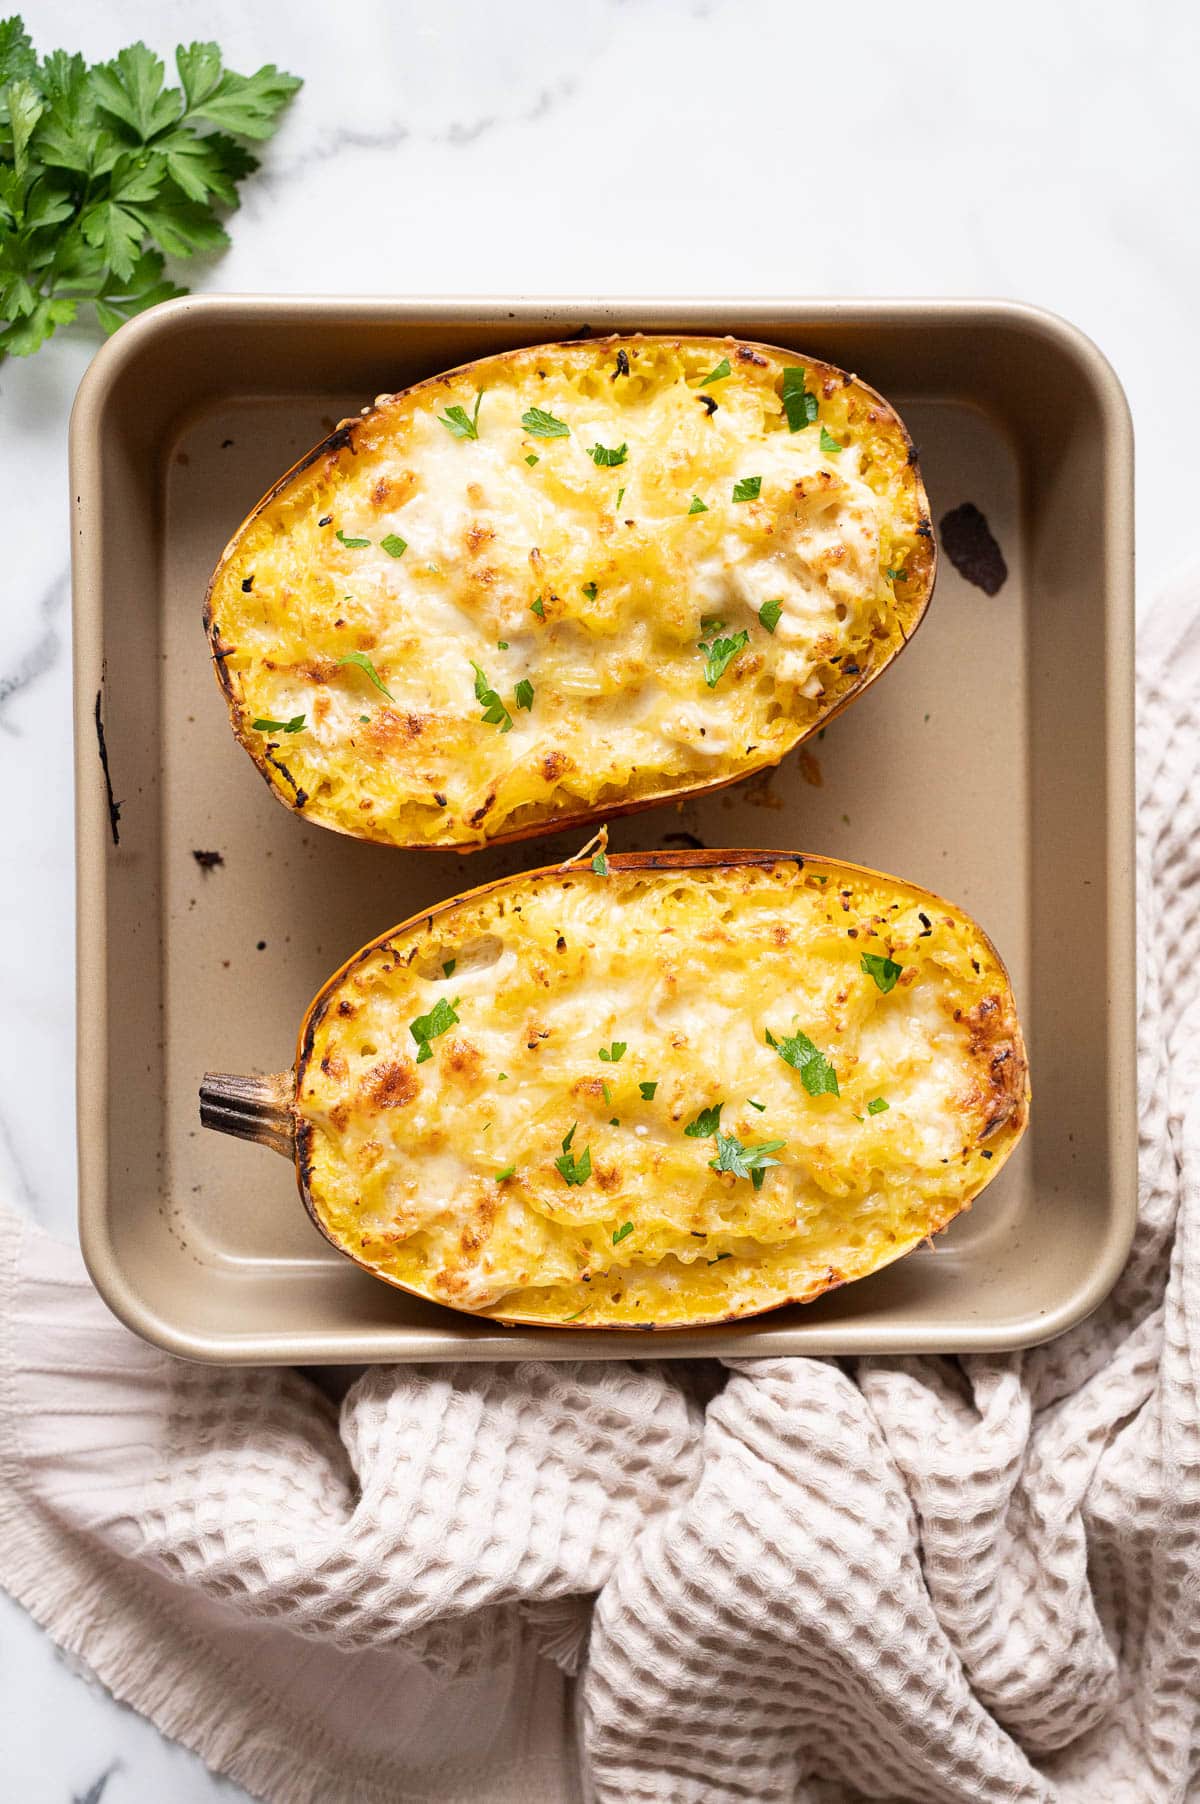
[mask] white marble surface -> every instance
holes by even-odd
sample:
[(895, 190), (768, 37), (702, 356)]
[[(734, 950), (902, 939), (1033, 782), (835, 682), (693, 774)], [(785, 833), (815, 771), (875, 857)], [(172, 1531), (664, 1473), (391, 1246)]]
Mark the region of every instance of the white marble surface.
[[(1097, 339), (1127, 386), (1138, 437), (1139, 607), (1192, 555), (1195, 466), (1192, 426), (1200, 400), (1195, 318), (1200, 295), (1200, 220), (1195, 203), (1200, 14), (1190, 1), (1011, 0), (1005, 5), (799, 7), (780, 0), (358, 0), (190, 4), (188, 0), (25, 0), (26, 21), (43, 50), (62, 43), (100, 58), (140, 35), (168, 57), (177, 40), (215, 36), (239, 70), (273, 60), (307, 81), (233, 225), (234, 247), (196, 280), (209, 290), (351, 292), (1000, 295), (1032, 300), (1065, 314)], [(7, 828), (0, 840), (0, 988), (9, 1048), (0, 1098), (0, 1178), (45, 1225), (70, 1234), (74, 1219), (71, 779), (66, 429), (71, 396), (95, 346), (76, 330), (28, 363), (0, 364), (0, 447), (7, 507), (0, 644), (0, 772)], [(0, 1599), (0, 1791), (30, 1804), (88, 1803), (123, 1804), (238, 1796), (76, 1676), (14, 1607)]]

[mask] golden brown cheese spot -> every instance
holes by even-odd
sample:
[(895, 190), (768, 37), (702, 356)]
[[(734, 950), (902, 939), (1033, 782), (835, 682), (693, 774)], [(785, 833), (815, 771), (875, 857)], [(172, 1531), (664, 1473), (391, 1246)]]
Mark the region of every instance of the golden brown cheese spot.
[(482, 1068), (482, 1056), (478, 1048), (465, 1039), (454, 1037), (448, 1041), (443, 1057), (443, 1069), (471, 1084), (479, 1075)]
[(376, 1109), (388, 1109), (406, 1106), (417, 1094), (420, 1086), (413, 1063), (407, 1059), (384, 1061), (368, 1074), (366, 1092), (370, 1105)]
[[(845, 447), (835, 458), (821, 452), (819, 431), (788, 432), (781, 408), (783, 373), (798, 354), (724, 341), (647, 339), (514, 351), (379, 402), (251, 516), (218, 570), (208, 600), (214, 653), (236, 644), (237, 660), (218, 662), (246, 746), (289, 805), (303, 792), (308, 817), (373, 839), (408, 845), (473, 843), (593, 814), (600, 806), (684, 794), (774, 763), (903, 645), (922, 614), (933, 563), (923, 491), (901, 423), (852, 379), (805, 359), (823, 423)], [(385, 715), (368, 674), (344, 662), (352, 651), (370, 656), (400, 721), (437, 720), (439, 769)], [(698, 647), (713, 617), (749, 644), (710, 688)], [(288, 719), (303, 712), (311, 724), (288, 745), (287, 776), (250, 728), (254, 718)], [(735, 367), (719, 388), (718, 430), (697, 404), (697, 383), (726, 354)], [(471, 410), (482, 389), (479, 440), (456, 441), (439, 421), (448, 404)], [(569, 439), (531, 439), (521, 415), (534, 402), (572, 425)], [(483, 720), (472, 665), (480, 666), (513, 718), (510, 730)], [(627, 466), (600, 470), (585, 453), (590, 443), (628, 444)], [(762, 474), (759, 499), (733, 504), (732, 485), (749, 470)], [(783, 598), (774, 635), (758, 619), (763, 601)], [(612, 382), (617, 351), (625, 351), (631, 375)], [(399, 558), (382, 550), (389, 534), (407, 542)], [(517, 706), (517, 685), (532, 685), (532, 707)], [(707, 513), (688, 515), (695, 493), (706, 496)], [(906, 570), (899, 596), (885, 568)], [(368, 544), (346, 548), (335, 531)], [(431, 809), (430, 786), (447, 799)]]

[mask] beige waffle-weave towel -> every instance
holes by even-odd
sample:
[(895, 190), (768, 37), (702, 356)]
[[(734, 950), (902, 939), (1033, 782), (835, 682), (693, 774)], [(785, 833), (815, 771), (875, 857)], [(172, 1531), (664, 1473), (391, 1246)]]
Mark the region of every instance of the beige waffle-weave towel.
[[(1055, 1344), (1018, 1356), (859, 1361), (773, 1360), (715, 1368), (639, 1364), (375, 1369), (353, 1386), (338, 1412), (300, 1375), (190, 1368), (146, 1348), (115, 1323), (90, 1291), (76, 1254), (0, 1215), (0, 1581), (116, 1692), (271, 1804), (568, 1804), (821, 1804), (854, 1799), (1165, 1804), (1200, 1794), (1200, 1129), (1194, 1028), (1200, 975), (1200, 579), (1158, 612), (1142, 652), (1141, 717), (1141, 1222), (1126, 1273), (1101, 1311)], [(1088, 947), (1079, 947), (1079, 982), (1097, 981)]]

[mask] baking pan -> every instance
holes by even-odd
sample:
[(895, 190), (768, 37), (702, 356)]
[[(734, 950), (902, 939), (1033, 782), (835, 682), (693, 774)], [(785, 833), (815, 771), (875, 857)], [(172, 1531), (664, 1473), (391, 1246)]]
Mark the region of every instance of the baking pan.
[(204, 1069), (277, 1071), (291, 1060), (296, 1022), (328, 973), (369, 938), (447, 894), (578, 849), (563, 838), (465, 856), (360, 845), (286, 815), (247, 764), (212, 676), (200, 617), (206, 581), (226, 540), (261, 492), (339, 418), (384, 391), (517, 344), (612, 331), (731, 333), (787, 346), (857, 371), (898, 404), (917, 441), (936, 520), (965, 500), (982, 508), (1007, 560), (1008, 578), (995, 596), (965, 582), (945, 556), (929, 618), (895, 669), (800, 755), (725, 792), (615, 822), (614, 850), (699, 843), (822, 852), (898, 873), (964, 904), (990, 933), (1010, 967), (1029, 1040), (1035, 1104), (1027, 1138), (993, 1187), (929, 1249), (803, 1308), (655, 1339), (658, 1356), (985, 1350), (1033, 1344), (1078, 1322), (1109, 1289), (1126, 1255), (1136, 1212), (1133, 899), (1131, 426), (1119, 382), (1096, 349), (1069, 325), (1027, 306), (968, 302), (335, 300), (214, 297), (173, 301), (126, 325), (93, 361), (72, 418), (78, 847), (80, 1234), (90, 1273), (112, 1309), (144, 1338), (195, 1360), (296, 1363), (646, 1355), (647, 1335), (502, 1329), (405, 1296), (360, 1272), (321, 1241), (281, 1160), (199, 1129), (196, 1092)]

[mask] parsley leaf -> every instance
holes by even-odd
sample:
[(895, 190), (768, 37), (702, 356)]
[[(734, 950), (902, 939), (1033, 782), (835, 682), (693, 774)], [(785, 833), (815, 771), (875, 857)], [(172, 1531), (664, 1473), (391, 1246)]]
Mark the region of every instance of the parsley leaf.
[(438, 999), (432, 1010), (410, 1022), (409, 1031), (419, 1048), (416, 1063), (423, 1063), (432, 1057), (431, 1041), (460, 1021), (456, 1011), (460, 998), (456, 998), (450, 1003), (444, 998)]
[(515, 1163), (509, 1165), (501, 1170), (494, 1173), (493, 1176), (495, 1182), (503, 1182), (512, 1177), (515, 1173), (516, 1168)]
[(907, 579), (907, 571), (904, 569), (897, 569), (890, 567), (886, 567), (885, 573), (889, 580), (893, 583)]
[(593, 581), (582, 585), (582, 592), (589, 601), (594, 601), (598, 593), (598, 585)]
[(619, 511), (626, 489), (623, 485), (619, 490), (616, 498), (615, 509)]
[(626, 1221), (621, 1227), (613, 1232), (612, 1237), (612, 1243), (614, 1246), (618, 1244), (634, 1231), (634, 1225), (632, 1221)]
[(449, 978), (452, 975), (456, 967), (456, 960), (452, 958), (443, 963), (442, 967), (445, 978)]
[(642, 1099), (648, 1101), (653, 1100), (657, 1089), (657, 1080), (652, 1081), (644, 1081), (639, 1083), (639, 1088)]
[(224, 69), (218, 47), (210, 42), (176, 48), (180, 87), (166, 86), (163, 62), (141, 42), (128, 46), (107, 62), (88, 66), (82, 56), (54, 50), (40, 62), (19, 17), (0, 23), (0, 265), (0, 354), (31, 355), (87, 304), (108, 334), (137, 312), (186, 291), (164, 277), (165, 256), (182, 259), (229, 243), (216, 209), (236, 207), (239, 183), (259, 166), (241, 139), (267, 139), (300, 81), (268, 65), (249, 78)]
[(254, 719), (252, 726), (253, 731), (270, 732), (284, 732), (293, 734), (303, 730), (306, 720), (306, 715), (302, 713), (285, 722), (262, 718)]
[(835, 1067), (802, 1031), (778, 1042), (768, 1029), (765, 1042), (776, 1050), (782, 1059), (799, 1072), (805, 1090), (811, 1096), (826, 1094), (840, 1095)]
[(475, 673), (474, 693), (476, 698), (483, 706), (482, 724), (498, 725), (502, 734), (511, 730), (513, 724), (512, 717), (496, 690), (490, 687), (488, 679), (482, 669), (472, 661), (472, 668)]
[(353, 665), (362, 671), (376, 688), (391, 701), (395, 702), (395, 698), (381, 680), (371, 659), (366, 653), (356, 651), (345, 655), (338, 660), (338, 667)]
[(407, 543), (404, 539), (393, 533), (389, 533), (380, 542), (381, 548), (389, 555), (394, 558), (402, 557), (407, 548)]
[(569, 1187), (583, 1186), (591, 1172), (591, 1160), (590, 1147), (585, 1149), (582, 1155), (577, 1158), (570, 1149), (578, 1126), (575, 1122), (562, 1142), (562, 1156), (555, 1160), (555, 1165)]
[(618, 1063), (627, 1049), (627, 1043), (613, 1041), (610, 1048), (600, 1048), (598, 1057), (603, 1062)]
[(760, 496), (761, 484), (761, 476), (754, 476), (741, 479), (735, 483), (732, 493), (733, 502), (739, 502), (756, 499)]
[(540, 457), (536, 453), (531, 453), (526, 456), (524, 460), (528, 466), (532, 468), (540, 462)]
[(335, 531), (335, 537), (344, 547), (356, 549), (369, 547), (371, 542), (368, 538), (356, 537), (347, 537), (340, 528)]
[(701, 642), (697, 648), (705, 657), (704, 675), (707, 686), (713, 689), (733, 660), (748, 643), (749, 636), (747, 631), (743, 630), (731, 637), (716, 637), (710, 642)]
[(889, 1105), (885, 1099), (881, 1097), (877, 1097), (867, 1103), (867, 1111), (869, 1115), (876, 1115), (880, 1113), (888, 1111)]
[(703, 1109), (693, 1121), (682, 1130), (687, 1137), (702, 1138), (710, 1137), (719, 1130), (721, 1112), (725, 1104), (719, 1103)]
[(889, 993), (894, 987), (902, 971), (902, 965), (887, 957), (864, 951), (860, 962), (862, 971), (873, 979), (878, 989), (884, 994)]
[(597, 467), (617, 467), (626, 463), (628, 451), (627, 443), (623, 442), (620, 446), (613, 449), (606, 448), (598, 443), (592, 446), (587, 453)]
[(803, 367), (791, 366), (784, 369), (782, 388), (782, 405), (791, 432), (795, 432), (815, 422), (818, 416), (818, 397), (806, 389), (805, 382), (806, 371)]
[(781, 616), (783, 605), (782, 600), (777, 599), (766, 601), (758, 611), (758, 618), (761, 624), (769, 633), (773, 634)]
[(591, 861), (592, 870), (599, 876), (607, 876), (609, 868), (608, 861), (605, 853), (601, 850), (594, 855)]
[(540, 595), (531, 606), (530, 611), (536, 616), (544, 621), (545, 617), (545, 611), (543, 599)]
[(691, 502), (687, 511), (689, 516), (698, 514), (709, 511), (706, 504), (697, 495), (693, 495)]
[(702, 379), (698, 386), (702, 388), (728, 377), (731, 373), (731, 367), (727, 357), (721, 360), (709, 374)]
[(522, 424), (531, 435), (546, 439), (570, 436), (570, 429), (568, 425), (548, 412), (536, 407), (532, 407), (522, 415)]
[(746, 1098), (748, 1105), (752, 1107), (759, 1112), (764, 1112), (766, 1107), (764, 1103), (752, 1098)]
[(479, 436), (478, 431), (478, 417), (483, 394), (480, 390), (477, 394), (473, 415), (469, 416), (461, 405), (450, 406), (445, 416), (438, 416), (440, 421), (454, 438), (461, 440), (466, 439), (477, 440)]
[(788, 1144), (782, 1140), (770, 1141), (753, 1146), (745, 1146), (736, 1135), (721, 1132), (717, 1137), (718, 1152), (716, 1157), (709, 1161), (710, 1168), (718, 1172), (731, 1172), (736, 1177), (752, 1177), (755, 1189), (760, 1188), (765, 1169), (778, 1165), (779, 1161), (770, 1156)]
[(531, 710), (535, 692), (532, 683), (527, 679), (521, 679), (515, 687), (514, 695), (518, 708), (527, 711)]
[(841, 442), (837, 439), (822, 425), (820, 431), (820, 448), (823, 453), (835, 455), (840, 454), (845, 448)]

